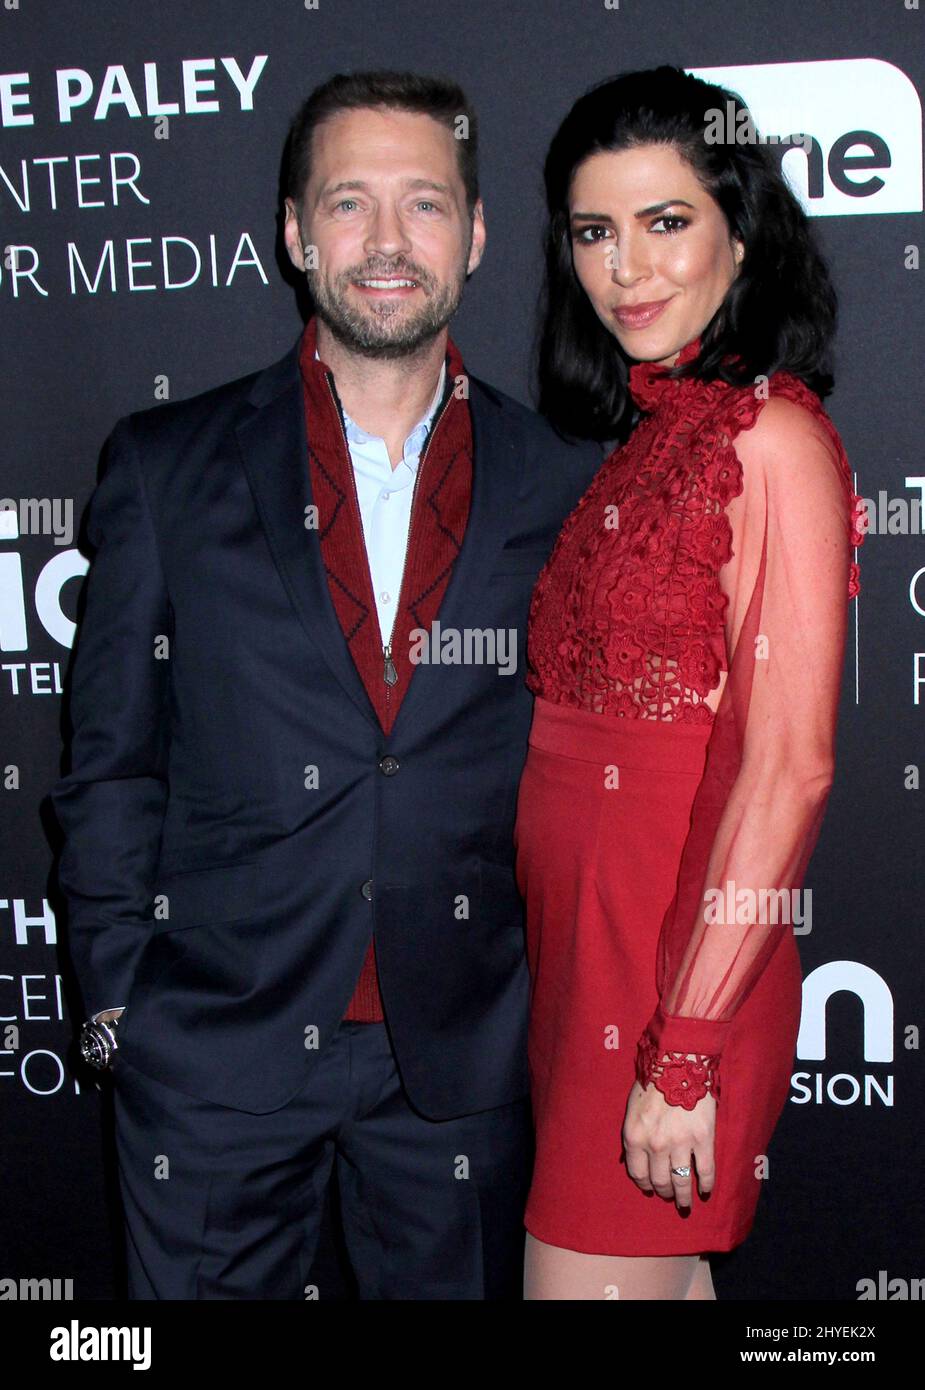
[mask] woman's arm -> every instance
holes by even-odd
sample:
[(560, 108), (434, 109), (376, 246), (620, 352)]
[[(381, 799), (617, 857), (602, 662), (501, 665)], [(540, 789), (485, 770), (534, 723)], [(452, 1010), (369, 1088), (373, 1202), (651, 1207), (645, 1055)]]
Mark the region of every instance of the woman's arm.
[(675, 897), (663, 921), (658, 948), (659, 1005), (640, 1041), (636, 1060), (640, 1085), (652, 1080), (671, 1102), (690, 1108), (709, 1090), (719, 1099), (719, 1061), (731, 1022), (802, 906), (798, 890), (818, 836), (834, 772), (834, 743), (844, 650), (853, 530), (850, 473), (837, 435), (805, 406), (773, 396), (733, 444), (742, 467), (742, 491), (726, 505), (734, 555), (718, 574), (727, 597), (726, 642), (732, 656), (708, 746), (705, 771), (695, 800)]

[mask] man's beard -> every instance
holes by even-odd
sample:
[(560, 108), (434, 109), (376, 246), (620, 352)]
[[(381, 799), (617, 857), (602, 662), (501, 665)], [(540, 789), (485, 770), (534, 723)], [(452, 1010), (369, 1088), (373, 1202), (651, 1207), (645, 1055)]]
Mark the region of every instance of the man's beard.
[[(451, 320), (461, 300), (466, 280), (465, 263), (461, 266), (456, 281), (441, 285), (435, 277), (407, 263), (392, 266), (364, 267), (342, 272), (330, 282), (317, 270), (307, 272), (308, 283), (318, 315), (334, 335), (347, 349), (365, 356), (384, 359), (408, 356), (430, 342)], [(356, 279), (372, 279), (396, 276), (415, 280), (424, 293), (424, 304), (411, 314), (404, 303), (371, 300), (365, 312), (348, 300), (349, 287)]]

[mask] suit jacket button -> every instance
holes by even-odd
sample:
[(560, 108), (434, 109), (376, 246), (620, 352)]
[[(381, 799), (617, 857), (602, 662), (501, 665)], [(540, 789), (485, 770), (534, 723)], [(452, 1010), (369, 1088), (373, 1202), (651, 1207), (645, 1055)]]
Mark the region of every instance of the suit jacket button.
[(372, 889), (373, 887), (372, 880), (368, 880), (361, 885), (361, 893), (364, 898), (368, 900), (372, 900)]
[(391, 755), (385, 755), (379, 762), (380, 771), (387, 776), (393, 776), (398, 770), (400, 765), (398, 759)]

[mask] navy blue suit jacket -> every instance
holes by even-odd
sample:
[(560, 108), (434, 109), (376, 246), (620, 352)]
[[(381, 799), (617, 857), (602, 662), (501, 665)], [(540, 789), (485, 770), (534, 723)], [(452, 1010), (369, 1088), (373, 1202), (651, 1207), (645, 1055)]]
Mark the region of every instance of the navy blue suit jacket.
[(450, 1118), (512, 1102), (528, 1091), (525, 1037), (528, 995), (522, 908), (514, 878), (512, 828), (533, 705), (524, 683), (524, 643), (530, 591), (563, 522), (602, 462), (599, 445), (567, 445), (532, 411), (472, 376), (473, 486), (468, 528), (437, 618), (442, 629), (517, 629), (517, 667), (512, 675), (486, 664), (419, 664), (389, 737), (384, 736), (349, 652), (329, 595), (317, 531), (304, 526), (311, 495), (297, 342), (275, 365), (197, 396), (125, 416), (107, 440), (105, 469), (89, 506), (88, 533), (95, 548), (71, 672), (72, 762), (51, 793), (65, 837), (58, 878), (68, 902), (70, 951), (89, 1013), (124, 1003), (119, 1039), (125, 1060), (171, 1087), (255, 1114), (277, 1109), (301, 1089), (344, 1014), (373, 931), (384, 1010), (403, 1083), (413, 1106), (430, 1119)]

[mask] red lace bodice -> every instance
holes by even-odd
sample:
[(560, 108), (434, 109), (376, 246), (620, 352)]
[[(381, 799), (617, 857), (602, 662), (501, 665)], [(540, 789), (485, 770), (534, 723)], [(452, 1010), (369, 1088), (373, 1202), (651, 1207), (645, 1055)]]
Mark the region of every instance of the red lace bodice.
[[(530, 609), (527, 686), (540, 698), (603, 715), (705, 725), (706, 761), (679, 870), (676, 894), (661, 925), (657, 964), (658, 1008), (637, 1046), (637, 1074), (642, 1085), (652, 1079), (671, 1102), (691, 1108), (707, 1090), (719, 1097), (719, 1061), (731, 1018), (752, 989), (787, 925), (761, 918), (777, 893), (797, 891), (819, 831), (828, 795), (849, 598), (859, 592), (858, 569), (849, 552), (861, 542), (860, 505), (840, 439), (817, 395), (791, 373), (777, 372), (762, 387), (666, 377), (664, 367), (640, 361), (629, 369), (629, 391), (643, 414), (628, 442), (609, 455), (565, 524), (534, 591)], [(745, 441), (769, 399), (790, 403), (757, 438)], [(745, 895), (732, 923), (716, 917), (727, 882)], [(699, 337), (681, 349), (679, 365), (697, 358)]]

